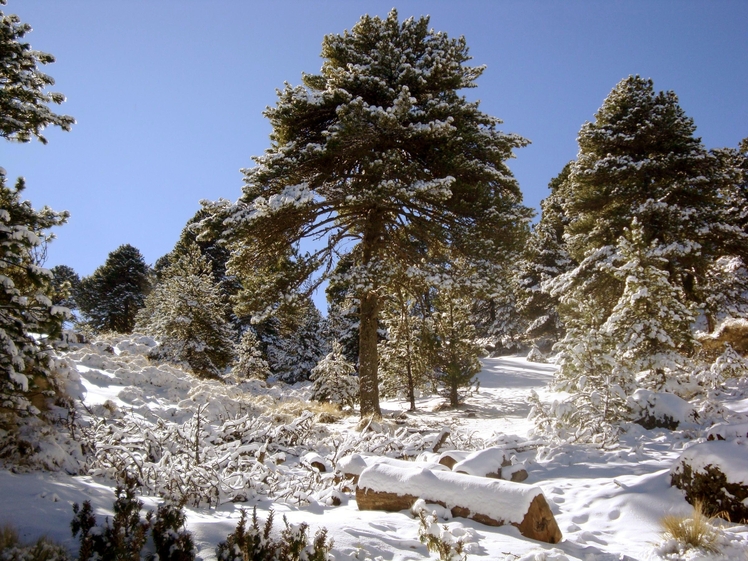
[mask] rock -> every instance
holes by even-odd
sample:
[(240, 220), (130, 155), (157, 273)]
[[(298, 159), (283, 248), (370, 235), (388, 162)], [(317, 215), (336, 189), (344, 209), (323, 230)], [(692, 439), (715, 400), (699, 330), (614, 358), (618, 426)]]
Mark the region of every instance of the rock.
[(356, 493), (356, 499), (360, 510), (400, 511), (410, 509), (419, 498), (449, 509), (453, 516), (465, 517), (490, 526), (515, 525), (524, 537), (548, 543), (558, 543), (562, 536), (548, 504), (539, 488), (510, 482), (444, 471), (433, 472), (426, 469), (412, 468), (408, 469), (376, 463), (361, 473)]
[(706, 514), (723, 516), (735, 523), (742, 523), (748, 519), (748, 449), (738, 441), (726, 441), (714, 440), (695, 445), (687, 449), (670, 470), (671, 484), (683, 490), (687, 501), (692, 504), (699, 500)]

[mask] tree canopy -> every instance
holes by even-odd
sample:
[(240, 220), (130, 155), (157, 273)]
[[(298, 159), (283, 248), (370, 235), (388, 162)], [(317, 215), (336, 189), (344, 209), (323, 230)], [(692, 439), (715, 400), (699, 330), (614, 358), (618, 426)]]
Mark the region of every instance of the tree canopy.
[[(434, 256), (447, 251), (457, 255), (499, 254), (519, 239), (515, 233), (524, 229), (532, 212), (522, 205), (519, 188), (506, 164), (514, 149), (528, 144), (524, 138), (497, 130), (500, 120), (479, 111), (479, 102), (468, 102), (460, 91), (472, 87), (485, 68), (470, 66), (466, 42), (429, 29), (429, 18), (399, 20), (395, 9), (384, 19), (364, 15), (349, 32), (325, 36), (322, 49), (323, 65), (320, 75), (303, 75), (303, 86), (286, 85), (278, 94), (277, 104), (264, 112), (272, 126), (271, 145), (262, 156), (254, 158), (256, 166), (245, 171), (245, 187), (227, 222), (234, 252), (228, 267), (238, 275), (264, 275), (267, 280), (261, 285), (273, 301), (288, 299), (295, 289), (311, 288), (326, 277), (342, 254), (351, 254), (354, 264), (347, 272), (354, 281), (360, 306), (360, 339), (361, 415), (379, 414), (377, 379), (377, 320), (382, 288), (386, 286), (391, 263), (418, 267), (426, 246)], [(314, 249), (302, 254), (300, 242), (315, 241)]]

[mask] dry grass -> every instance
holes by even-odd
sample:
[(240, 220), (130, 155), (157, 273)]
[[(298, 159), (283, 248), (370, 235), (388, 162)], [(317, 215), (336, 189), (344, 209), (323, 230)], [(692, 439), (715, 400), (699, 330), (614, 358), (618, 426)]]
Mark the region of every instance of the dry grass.
[(4, 550), (15, 546), (19, 544), (19, 539), (18, 532), (12, 527), (8, 525), (4, 525), (0, 527), (0, 552)]
[(694, 548), (700, 548), (706, 551), (713, 552), (717, 551), (717, 539), (720, 532), (711, 524), (712, 518), (704, 513), (701, 501), (695, 501), (694, 510), (690, 517), (686, 516), (667, 515), (661, 519), (661, 526), (665, 537), (674, 539), (687, 546)]

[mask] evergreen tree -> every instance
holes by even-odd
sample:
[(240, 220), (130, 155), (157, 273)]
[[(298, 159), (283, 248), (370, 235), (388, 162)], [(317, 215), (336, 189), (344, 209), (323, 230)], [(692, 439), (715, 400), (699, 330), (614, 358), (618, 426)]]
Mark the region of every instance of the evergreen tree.
[[(694, 137), (695, 126), (679, 106), (677, 96), (672, 92), (654, 93), (652, 81), (636, 76), (621, 81), (605, 100), (593, 123), (585, 123), (579, 134), (579, 156), (573, 163), (565, 186), (564, 213), (570, 219), (565, 229), (570, 256), (578, 263), (606, 247), (613, 247), (636, 218), (642, 229), (643, 244), (649, 244), (657, 239), (668, 265), (671, 282), (680, 285), (689, 301), (699, 301), (699, 288), (704, 284), (709, 265), (731, 248), (745, 247), (748, 237), (736, 228), (728, 215), (723, 194), (732, 184), (734, 175), (726, 172), (719, 157), (705, 149), (698, 138)], [(589, 286), (588, 294), (609, 314), (623, 288), (622, 282), (610, 283), (611, 278), (585, 278)]]
[(416, 391), (428, 385), (430, 372), (434, 358), (433, 347), (433, 335), (430, 322), (419, 309), (417, 299), (400, 287), (394, 291), (385, 302), (382, 311), (382, 322), (388, 335), (379, 343), (382, 395), (386, 397), (396, 397), (404, 391), (409, 402), (411, 411), (415, 411)]
[[(23, 41), (26, 34), (31, 31), (31, 25), (21, 22), (19, 16), (12, 14), (6, 15), (0, 10), (0, 136), (12, 141), (27, 142), (33, 137), (46, 145), (47, 141), (41, 133), (48, 125), (57, 126), (68, 132), (75, 121), (71, 116), (54, 114), (47, 106), (52, 103), (61, 104), (66, 98), (60, 93), (43, 91), (49, 86), (55, 85), (53, 78), (39, 70), (38, 66), (52, 63), (56, 60), (52, 55), (31, 49), (31, 45)], [(6, 0), (0, 0), (0, 6), (5, 5)]]
[(81, 280), (80, 287), (75, 297), (80, 309), (86, 318), (84, 323), (96, 331), (112, 331), (120, 333), (131, 333), (134, 327), (137, 313), (144, 306), (146, 296), (150, 289), (150, 270), (139, 250), (128, 244), (121, 246), (109, 254), (104, 265), (96, 269), (92, 275)]
[(240, 379), (251, 378), (262, 380), (266, 380), (270, 374), (270, 367), (265, 359), (255, 332), (251, 329), (247, 329), (241, 338), (237, 352), (237, 362), (232, 371), (240, 377)]
[(77, 309), (77, 305), (74, 294), (80, 289), (80, 278), (73, 268), (66, 265), (58, 265), (50, 269), (52, 276), (52, 284), (53, 292), (52, 301), (54, 305), (65, 307), (71, 310)]
[(164, 271), (162, 280), (147, 297), (146, 305), (138, 317), (137, 329), (155, 337), (159, 340), (158, 357), (175, 362), (186, 362), (197, 376), (216, 377), (234, 360), (234, 349), (233, 334), (225, 319), (226, 303), (221, 292), (214, 282), (210, 264), (196, 246), (192, 246), (173, 264)]
[(568, 253), (563, 237), (565, 225), (568, 221), (562, 211), (563, 183), (569, 174), (570, 164), (567, 164), (559, 175), (550, 182), (551, 195), (541, 202), (541, 218), (534, 227), (519, 264), (517, 277), (518, 293), (518, 309), (527, 323), (525, 337), (534, 344), (538, 345), (547, 351), (556, 342), (563, 338), (565, 331), (557, 310), (558, 300), (550, 295), (547, 285), (549, 281), (570, 270), (574, 265)]
[(316, 401), (334, 403), (343, 408), (353, 408), (358, 399), (359, 381), (355, 374), (355, 367), (343, 357), (341, 344), (334, 340), (331, 352), (322, 359), (312, 370), (310, 379), (313, 381), (311, 398)]
[[(449, 247), (455, 254), (490, 255), (515, 242), (515, 232), (530, 217), (530, 210), (521, 205), (521, 192), (505, 163), (514, 149), (527, 143), (523, 138), (498, 132), (499, 120), (480, 112), (477, 102), (469, 102), (459, 95), (461, 89), (474, 87), (484, 68), (467, 66), (468, 51), (464, 38), (454, 39), (428, 29), (428, 18), (409, 19), (401, 23), (394, 9), (384, 20), (364, 15), (349, 33), (326, 36), (323, 41), (323, 65), (320, 75), (303, 75), (304, 86), (286, 86), (279, 94), (277, 105), (265, 111), (272, 125), (271, 146), (246, 173), (246, 185), (233, 215), (227, 222), (233, 250), (229, 268), (237, 274), (266, 274), (265, 285), (277, 291), (273, 301), (283, 301), (320, 270), (315, 282), (322, 282), (342, 251), (349, 248), (355, 264), (351, 272), (360, 308), (359, 337), (359, 372), (361, 383), (361, 415), (380, 415), (378, 387), (378, 323), (382, 288), (388, 284), (388, 274), (395, 264), (416, 265), (422, 256), (418, 248)], [(301, 255), (294, 248), (304, 238), (328, 241), (309, 254)], [(279, 256), (292, 257), (280, 263)]]
[(433, 322), (436, 347), (436, 377), (442, 395), (448, 399), (450, 407), (456, 407), (463, 401), (465, 394), (475, 382), (475, 377), (482, 369), (478, 358), (482, 350), (475, 342), (475, 329), (471, 320), (470, 308), (472, 299), (444, 280), (439, 286), (434, 304)]
[(38, 211), (33, 209), (30, 203), (20, 198), (25, 186), (23, 179), (19, 178), (14, 188), (7, 187), (4, 169), (0, 168), (0, 413), (9, 410), (17, 412), (31, 410), (30, 395), (48, 388), (51, 382), (51, 366), (47, 338), (58, 336), (66, 313), (52, 303), (51, 273), (40, 266), (37, 250), (53, 237), (44, 231), (63, 224), (69, 215), (65, 212), (55, 212), (46, 207)]
[(269, 364), (272, 372), (278, 379), (291, 384), (308, 380), (312, 370), (324, 354), (326, 349), (323, 337), (323, 328), (321, 315), (312, 301), (308, 299), (305, 304), (299, 307), (293, 316), (285, 316), (285, 322), (280, 331), (268, 346), (266, 350)]

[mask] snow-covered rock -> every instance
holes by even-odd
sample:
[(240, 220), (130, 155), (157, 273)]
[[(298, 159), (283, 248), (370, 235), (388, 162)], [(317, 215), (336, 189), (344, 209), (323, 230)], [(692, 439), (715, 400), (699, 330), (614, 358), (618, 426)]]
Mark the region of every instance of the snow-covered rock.
[(627, 404), (631, 411), (632, 419), (637, 423), (648, 429), (659, 428), (666, 428), (672, 430), (687, 425), (696, 423), (698, 416), (697, 412), (691, 404), (674, 394), (663, 392), (655, 392), (639, 388), (633, 395), (628, 398)]

